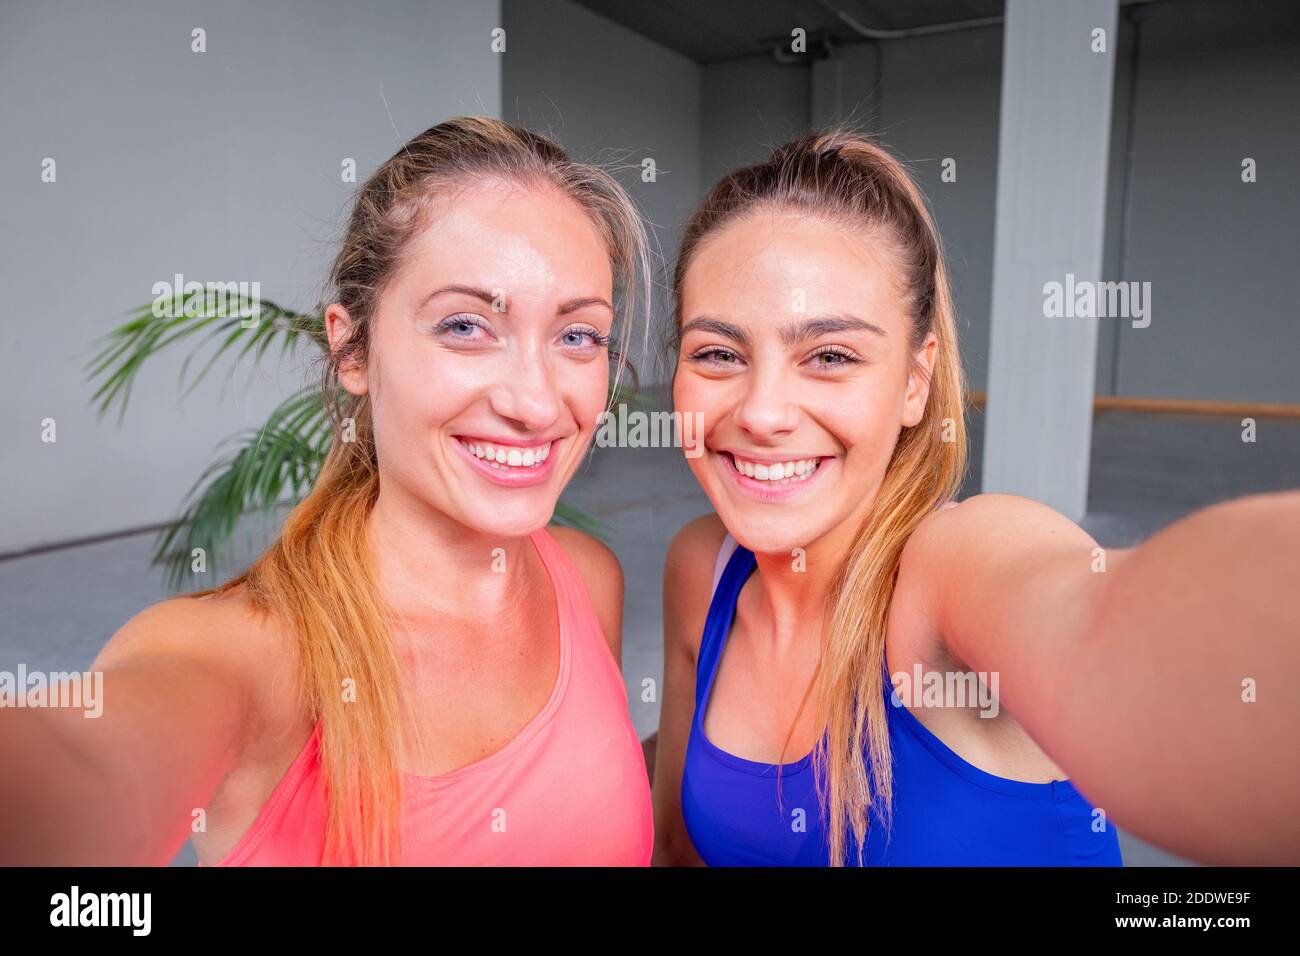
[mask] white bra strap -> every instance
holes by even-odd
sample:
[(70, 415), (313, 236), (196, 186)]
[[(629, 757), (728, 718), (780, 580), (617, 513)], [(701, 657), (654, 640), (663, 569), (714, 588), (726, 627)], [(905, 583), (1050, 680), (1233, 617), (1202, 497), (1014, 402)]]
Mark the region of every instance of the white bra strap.
[(723, 540), (717, 557), (712, 581), (711, 594), (715, 592), (727, 563), (738, 546), (738, 542), (727, 532)]

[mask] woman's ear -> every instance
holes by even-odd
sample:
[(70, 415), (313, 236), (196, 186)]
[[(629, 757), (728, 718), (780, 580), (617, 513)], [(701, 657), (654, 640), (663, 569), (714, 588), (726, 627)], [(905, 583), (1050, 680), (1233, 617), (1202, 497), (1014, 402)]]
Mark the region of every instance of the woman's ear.
[[(326, 310), (324, 318), (325, 329), (330, 350), (334, 353), (345, 347), (354, 331), (353, 322), (346, 308), (338, 303), (332, 303)], [(339, 362), (339, 383), (352, 395), (362, 395), (368, 392), (368, 384), (367, 371), (364, 365), (356, 360), (348, 359)]]
[(921, 349), (916, 352), (910, 367), (901, 423), (904, 427), (916, 426), (923, 417), (928, 397), (930, 381), (937, 355), (937, 338), (932, 331), (927, 337)]

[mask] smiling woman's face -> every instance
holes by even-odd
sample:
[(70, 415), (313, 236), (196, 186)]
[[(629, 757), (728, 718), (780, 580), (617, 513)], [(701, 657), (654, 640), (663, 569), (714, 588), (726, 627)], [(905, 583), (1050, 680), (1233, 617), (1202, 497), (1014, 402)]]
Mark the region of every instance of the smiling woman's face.
[(683, 279), (680, 305), (681, 341), (673, 393), (677, 411), (701, 413), (705, 451), (689, 463), (726, 527), (741, 544), (757, 553), (785, 553), (810, 546), (832, 532), (852, 534), (866, 516), (902, 429), (921, 421), (928, 393), (927, 376), (913, 371), (912, 357), (933, 368), (935, 337), (914, 354), (907, 343), (910, 330), (897, 265), (888, 249), (822, 217), (762, 209), (724, 227), (701, 243)]
[[(557, 191), (492, 182), (457, 191), (407, 247), (401, 267), (382, 294), (372, 323), (368, 366), (342, 367), (339, 380), (349, 392), (370, 394), (381, 485), (404, 499), (436, 510), (477, 531), (511, 537), (533, 532), (549, 523), (561, 491), (578, 466), (607, 400), (613, 281), (609, 255), (593, 222), (579, 205)], [(332, 343), (346, 330), (347, 312), (334, 304), (326, 315)]]

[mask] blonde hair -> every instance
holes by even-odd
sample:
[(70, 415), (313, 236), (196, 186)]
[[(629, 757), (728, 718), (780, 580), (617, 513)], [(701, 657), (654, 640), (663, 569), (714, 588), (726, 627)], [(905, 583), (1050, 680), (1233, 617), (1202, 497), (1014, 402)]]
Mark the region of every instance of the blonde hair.
[(831, 865), (843, 866), (847, 832), (853, 831), (860, 865), (871, 813), (888, 829), (891, 821), (892, 791), (891, 754), (885, 698), (885, 642), (888, 617), (902, 551), (911, 533), (928, 514), (958, 493), (966, 467), (965, 382), (959, 354), (954, 310), (940, 239), (923, 195), (904, 166), (880, 145), (845, 128), (805, 135), (775, 150), (767, 160), (732, 172), (715, 185), (686, 225), (673, 279), (678, 312), (673, 330), (680, 328), (683, 279), (701, 243), (741, 217), (762, 209), (787, 210), (821, 217), (882, 242), (899, 265), (910, 323), (910, 352), (915, 372), (925, 373), (914, 357), (932, 331), (939, 343), (922, 421), (902, 430), (874, 502), (835, 576), (825, 615), (820, 660), (812, 686), (817, 696), (817, 726), (825, 729), (824, 745), (817, 746), (813, 760), (822, 812), (829, 830)]
[[(246, 572), (198, 596), (243, 587), (255, 607), (290, 625), (298, 643), (303, 707), (322, 724), (321, 757), (329, 804), (323, 864), (393, 865), (402, 859), (402, 680), (390, 633), (391, 618), (379, 596), (365, 533), (367, 519), (379, 494), (379, 474), (369, 398), (345, 393), (337, 381), (341, 363), (369, 360), (371, 327), (382, 292), (394, 274), (411, 239), (427, 224), (430, 204), (450, 189), (486, 178), (526, 187), (556, 188), (587, 212), (608, 249), (615, 281), (615, 307), (622, 327), (610, 356), (616, 360), (615, 387), (624, 368), (633, 317), (648, 309), (650, 273), (645, 228), (632, 200), (607, 171), (571, 160), (559, 146), (542, 136), (486, 116), (448, 119), (413, 138), (373, 173), (357, 193), (342, 245), (330, 273), (330, 285), (352, 320), (350, 336), (327, 356), (321, 382), (335, 435), (310, 494), (288, 514), (279, 537)], [(343, 681), (353, 681), (355, 702), (343, 701)]]

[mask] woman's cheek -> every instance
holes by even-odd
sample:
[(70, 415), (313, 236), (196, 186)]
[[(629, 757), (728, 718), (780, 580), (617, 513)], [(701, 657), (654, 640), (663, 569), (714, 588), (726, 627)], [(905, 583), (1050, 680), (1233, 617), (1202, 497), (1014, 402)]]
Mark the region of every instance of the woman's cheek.
[(681, 413), (696, 412), (706, 413), (710, 393), (706, 385), (702, 388), (698, 380), (691, 380), (685, 376), (690, 374), (679, 371), (673, 394), (674, 408)]
[[(589, 367), (584, 369), (584, 374), (576, 385), (574, 393), (583, 399), (575, 404), (579, 410), (578, 420), (581, 428), (590, 435), (597, 429), (601, 414), (606, 411), (609, 401), (609, 391), (612, 380), (612, 374), (607, 363), (603, 359), (589, 363)], [(620, 384), (625, 385), (628, 377), (624, 375)], [(617, 412), (616, 404), (612, 411)]]

